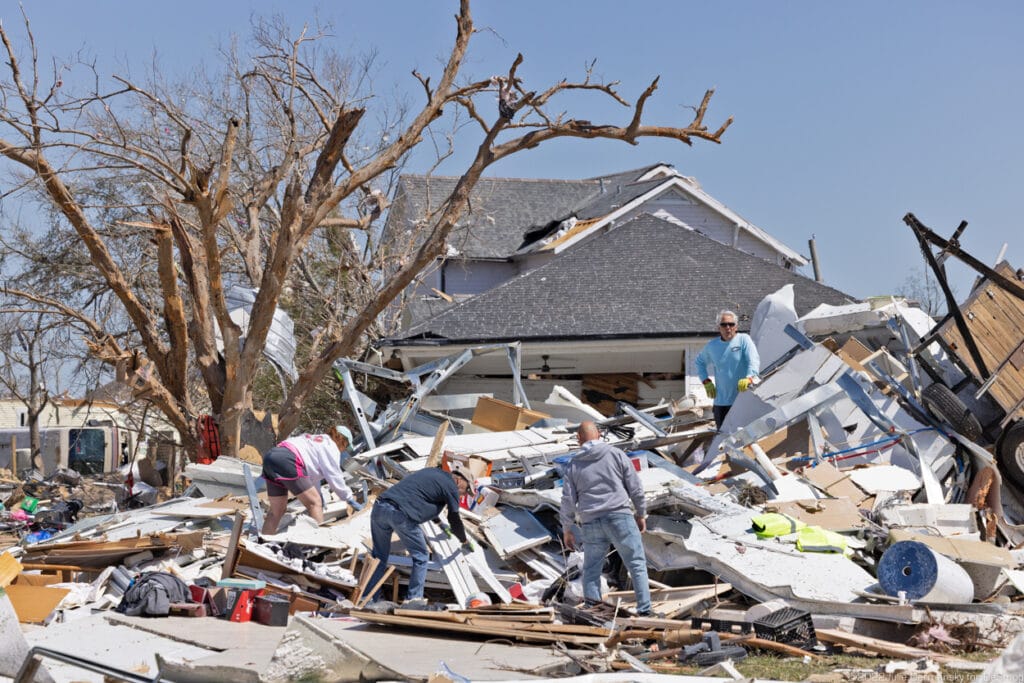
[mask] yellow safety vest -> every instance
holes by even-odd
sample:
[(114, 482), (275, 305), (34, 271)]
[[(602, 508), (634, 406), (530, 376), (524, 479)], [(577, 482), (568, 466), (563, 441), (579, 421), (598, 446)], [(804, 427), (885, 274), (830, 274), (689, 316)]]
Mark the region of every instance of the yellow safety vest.
[(752, 526), (758, 538), (769, 538), (791, 534), (796, 532), (806, 526), (806, 524), (797, 519), (790, 516), (779, 513), (765, 513), (752, 518)]
[(817, 526), (802, 527), (798, 532), (796, 546), (799, 551), (806, 552), (841, 553), (847, 556), (848, 552), (846, 539), (843, 535)]

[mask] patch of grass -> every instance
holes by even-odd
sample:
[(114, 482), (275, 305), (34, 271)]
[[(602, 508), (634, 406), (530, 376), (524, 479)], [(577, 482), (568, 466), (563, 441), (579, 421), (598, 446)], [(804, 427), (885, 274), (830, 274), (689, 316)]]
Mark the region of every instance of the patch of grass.
[[(815, 674), (827, 674), (838, 669), (850, 669), (873, 670), (882, 666), (895, 658), (847, 654), (826, 655), (807, 663), (798, 658), (769, 654), (759, 654), (751, 653), (743, 660), (733, 664), (744, 677), (788, 681), (803, 681)], [(703, 667), (687, 666), (674, 666), (664, 663), (656, 667), (658, 672), (685, 675), (695, 675)], [(976, 677), (977, 673), (948, 669), (943, 667), (944, 680), (955, 681), (968, 681)], [(971, 661), (987, 662), (999, 656), (1000, 650), (964, 654), (962, 658)]]

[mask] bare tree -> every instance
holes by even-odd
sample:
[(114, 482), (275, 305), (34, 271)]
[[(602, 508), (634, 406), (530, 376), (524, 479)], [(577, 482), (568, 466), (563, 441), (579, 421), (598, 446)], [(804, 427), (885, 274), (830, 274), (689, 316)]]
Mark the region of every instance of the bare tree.
[[(946, 298), (933, 273), (928, 269), (920, 268), (908, 275), (897, 289), (896, 293), (912, 301), (917, 302), (922, 309), (934, 318), (940, 318), (945, 315), (947, 308)], [(955, 296), (955, 288), (953, 290)]]
[(36, 462), (41, 453), (40, 417), (52, 401), (51, 389), (58, 390), (63, 365), (68, 360), (63, 351), (68, 348), (68, 327), (52, 316), (45, 313), (14, 309), (2, 309), (0, 313), (0, 387), (11, 397), (21, 402), (25, 407), (31, 454), (30, 462)]
[[(684, 126), (656, 126), (643, 123), (644, 108), (658, 87), (657, 78), (630, 104), (614, 84), (594, 81), (589, 70), (579, 82), (561, 81), (545, 88), (529, 88), (518, 75), (522, 54), (501, 75), (468, 81), (460, 74), (474, 28), (468, 0), (460, 0), (451, 52), (436, 77), (416, 72), (423, 100), (408, 110), (367, 109), (379, 103), (367, 85), (368, 65), (343, 60), (322, 48), (321, 35), (306, 31), (294, 39), (276, 24), (256, 23), (250, 53), (228, 52), (222, 74), (171, 85), (154, 75), (146, 84), (114, 76), (115, 86), (104, 89), (98, 73), (91, 93), (69, 94), (59, 67), (46, 79), (26, 20), (25, 56), (20, 55), (5, 27), (0, 32), (8, 57), (9, 79), (0, 85), (0, 155), (13, 164), (11, 191), (42, 198), (74, 232), (76, 244), (122, 310), (125, 326), (113, 329), (74, 302), (29, 292), (90, 329), (90, 353), (134, 380), (138, 394), (158, 408), (182, 434), (189, 452), (196, 442), (195, 416), (206, 407), (219, 418), (226, 453), (237, 452), (241, 420), (253, 404), (252, 390), (275, 311), (299, 299), (316, 298), (308, 328), (317, 330), (304, 346), (300, 372), (279, 403), (279, 432), (286, 435), (297, 425), (302, 407), (337, 359), (359, 351), (387, 305), (440, 255), (480, 176), (494, 162), (557, 138), (608, 139), (634, 144), (643, 137), (719, 142), (731, 119), (712, 131), (703, 122), (713, 92), (708, 90)], [(475, 155), (438, 212), (421, 229), (409, 254), (378, 248), (373, 227), (386, 210), (389, 182), (405, 158), (435, 127), (468, 120), (480, 135)], [(611, 100), (629, 111), (623, 123), (595, 123), (554, 109), (556, 98), (582, 90)], [(231, 318), (225, 292), (235, 284), (257, 291), (247, 322)]]

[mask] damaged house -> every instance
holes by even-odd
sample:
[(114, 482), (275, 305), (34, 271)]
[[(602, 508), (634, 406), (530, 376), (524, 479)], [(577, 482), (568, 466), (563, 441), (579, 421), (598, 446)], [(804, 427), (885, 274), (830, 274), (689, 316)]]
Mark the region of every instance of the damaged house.
[[(696, 181), (661, 163), (646, 168), (582, 181), (491, 179), (482, 185), (471, 212), (452, 240), (453, 250), (409, 296), (404, 329), (378, 346), (389, 366), (409, 369), (475, 345), (520, 341), (525, 392), (530, 401), (543, 400), (557, 383), (608, 414), (619, 400), (642, 406), (693, 393), (702, 398), (693, 359), (712, 335), (716, 313), (725, 307), (739, 313), (740, 327), (748, 331), (756, 306), (764, 296), (788, 285), (801, 314), (822, 303), (841, 304), (851, 297), (797, 272), (808, 260), (705, 193)], [(450, 393), (489, 393), (508, 401), (509, 369), (499, 355), (477, 357), (449, 382)], [(446, 192), (448, 180), (405, 176), (387, 226), (393, 236)]]
[[(802, 680), (935, 681), (986, 669), (986, 680), (1002, 680), (1017, 671), (1024, 646), (1024, 584), (1020, 492), (993, 438), (1000, 423), (1011, 434), (1023, 400), (1015, 358), (1024, 336), (1024, 289), (1013, 270), (1000, 265), (953, 314), (959, 336), (900, 299), (818, 307), (800, 316), (793, 307), (801, 283), (786, 280), (754, 307), (753, 334), (765, 334), (764, 381), (740, 395), (720, 433), (700, 406), (635, 408), (620, 401), (618, 414), (603, 418), (576, 400), (577, 415), (505, 428), (456, 429), (456, 418), (424, 433), (414, 422), (431, 397), (458, 364), (449, 357), (407, 373), (409, 393), (375, 418), (375, 444), (357, 445), (341, 467), (352, 496), (322, 487), (324, 522), (317, 523), (293, 500), (277, 534), (262, 531), (267, 500), (249, 463), (228, 457), (186, 468), (183, 493), (135, 508), (65, 510), (83, 483), (65, 478), (2, 483), (0, 574), (0, 675), (27, 680), (235, 681), (348, 680), (518, 681), (609, 674), (636, 680), (707, 680), (711, 675), (740, 679), (748, 651), (785, 657)], [(641, 610), (621, 562), (604, 558), (600, 601), (585, 601), (580, 577), (581, 553), (567, 545), (559, 511), (566, 465), (579, 455), (583, 420), (594, 419), (604, 441), (625, 451), (641, 487), (647, 521), (643, 541), (654, 613)], [(388, 487), (421, 469), (436, 466), (473, 476), (456, 512), (469, 542), (461, 543), (436, 519), (421, 524), (427, 548), (424, 600), (405, 600), (414, 560), (404, 544), (394, 543), (385, 559), (373, 556), (372, 514)], [(528, 273), (556, 282), (560, 262), (577, 274), (593, 270), (596, 246), (637, 244), (655, 254), (664, 235), (693, 235), (653, 216), (643, 216)], [(986, 388), (993, 413), (976, 412), (973, 425), (930, 389), (936, 385), (964, 398)], [(671, 287), (636, 288), (645, 298), (633, 313), (639, 330), (671, 307)], [(863, 668), (815, 678), (816, 667), (834, 667), (833, 654), (872, 653)], [(696, 242), (677, 245), (676, 261), (740, 253), (718, 244), (705, 255)], [(463, 350), (456, 357), (497, 355), (520, 348), (518, 341)], [(583, 304), (597, 317), (601, 290), (588, 299), (578, 290), (578, 307), (549, 308), (571, 318)], [(346, 359), (342, 368), (397, 379), (397, 371)], [(964, 348), (973, 345), (986, 369), (967, 367)], [(626, 273), (642, 272), (646, 283), (662, 283), (635, 261)], [(457, 307), (451, 313), (515, 284), (514, 280)]]

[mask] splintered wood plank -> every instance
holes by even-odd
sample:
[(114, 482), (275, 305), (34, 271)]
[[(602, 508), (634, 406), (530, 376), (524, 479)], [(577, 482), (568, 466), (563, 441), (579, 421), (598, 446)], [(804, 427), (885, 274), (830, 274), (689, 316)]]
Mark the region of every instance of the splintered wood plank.
[(927, 657), (944, 664), (955, 663), (960, 664), (967, 663), (965, 660), (949, 655), (892, 642), (832, 629), (815, 629), (816, 636), (820, 641), (863, 649), (872, 652), (902, 659), (914, 659)]
[(528, 642), (537, 642), (550, 643), (559, 642), (577, 645), (598, 645), (604, 643), (611, 631), (597, 629), (600, 634), (586, 635), (550, 632), (538, 632), (525, 629), (518, 623), (502, 626), (497, 625), (485, 627), (478, 624), (470, 624), (454, 623), (427, 618), (379, 614), (373, 612), (354, 610), (348, 614), (365, 622), (448, 632), (471, 634), (487, 638), (502, 637)]
[[(666, 620), (670, 622), (679, 617), (689, 613), (696, 607), (707, 601), (712, 600), (732, 590), (731, 583), (723, 583), (689, 587), (697, 590), (688, 590), (677, 588), (664, 589), (651, 591), (651, 599), (656, 612), (666, 615)], [(622, 601), (622, 605), (631, 609), (636, 605), (632, 591), (624, 592), (619, 591), (614, 594), (605, 594), (605, 600), (619, 593), (625, 593), (631, 599)]]
[(425, 467), (427, 468), (436, 467), (440, 464), (440, 460), (443, 453), (444, 440), (450, 427), (450, 420), (445, 420), (438, 428), (435, 434), (427, 461)]

